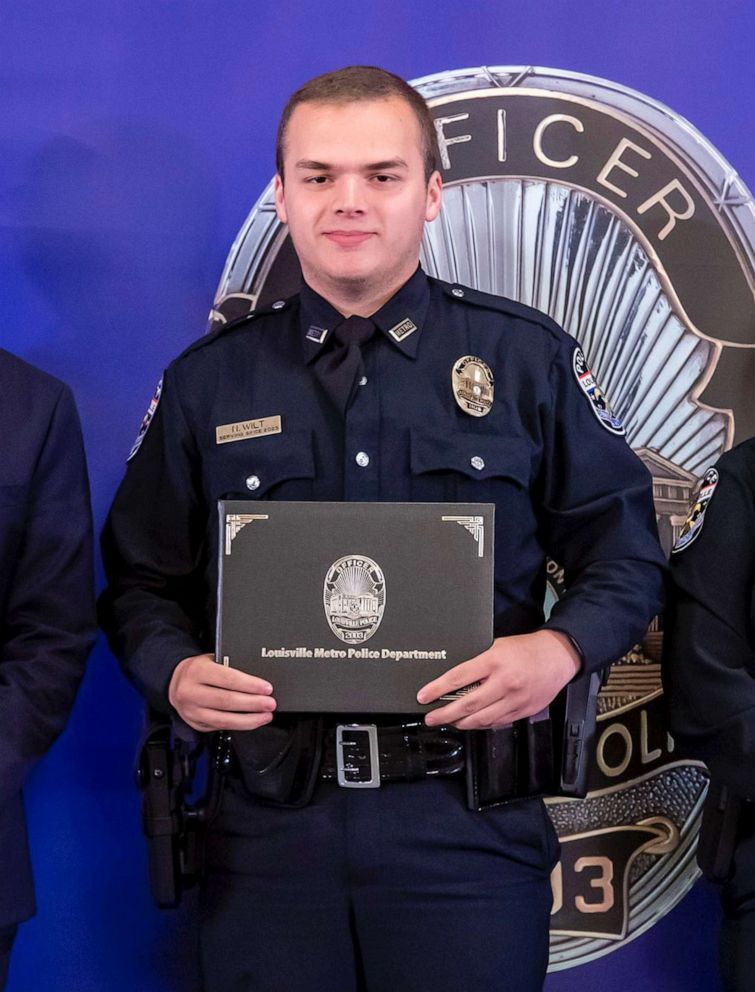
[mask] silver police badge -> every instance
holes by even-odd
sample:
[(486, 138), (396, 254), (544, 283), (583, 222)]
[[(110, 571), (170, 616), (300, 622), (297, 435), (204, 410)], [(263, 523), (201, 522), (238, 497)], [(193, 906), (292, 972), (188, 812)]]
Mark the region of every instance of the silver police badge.
[(491, 411), (494, 395), (494, 381), (492, 373), (488, 365), (478, 357), (468, 355), (462, 357), (454, 364), (452, 372), (452, 383), (454, 396), (458, 405), (464, 412), (476, 417), (486, 416)]
[(334, 634), (342, 641), (349, 644), (360, 644), (371, 638), (378, 628), (384, 612), (386, 592), (383, 572), (375, 561), (363, 555), (350, 555), (339, 559), (329, 569), (324, 582), (323, 601), (327, 621)]

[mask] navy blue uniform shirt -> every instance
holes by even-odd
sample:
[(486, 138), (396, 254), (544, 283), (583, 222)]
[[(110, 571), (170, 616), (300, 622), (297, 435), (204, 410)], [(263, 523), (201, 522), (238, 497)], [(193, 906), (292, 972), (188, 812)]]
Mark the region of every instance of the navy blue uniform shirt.
[[(373, 318), (379, 330), (363, 348), (364, 374), (344, 417), (332, 403), (317, 371), (342, 316), (309, 288), (195, 343), (167, 369), (157, 410), (114, 501), (102, 544), (110, 582), (102, 613), (114, 647), (139, 689), (164, 710), (170, 676), (180, 659), (213, 649), (217, 542), (216, 500), (229, 496), (253, 499), (380, 501), (475, 501), (496, 503), (494, 631), (497, 636), (529, 632), (542, 626), (547, 554), (564, 566), (569, 591), (557, 604), (545, 626), (565, 632), (580, 646), (586, 670), (613, 662), (645, 633), (649, 620), (661, 609), (664, 561), (657, 538), (649, 474), (614, 427), (607, 426), (574, 371), (578, 344), (542, 313), (511, 301), (430, 279), (420, 270)], [(494, 375), (494, 397), (489, 414), (475, 418), (462, 410), (453, 395), (452, 368), (464, 355), (482, 359)], [(217, 444), (216, 427), (280, 415), (282, 432)]]
[(693, 540), (672, 554), (668, 613), (664, 646), (664, 680), (674, 737), (690, 754), (707, 762), (714, 778), (738, 796), (755, 801), (755, 439), (749, 439), (721, 456), (715, 467), (715, 487)]

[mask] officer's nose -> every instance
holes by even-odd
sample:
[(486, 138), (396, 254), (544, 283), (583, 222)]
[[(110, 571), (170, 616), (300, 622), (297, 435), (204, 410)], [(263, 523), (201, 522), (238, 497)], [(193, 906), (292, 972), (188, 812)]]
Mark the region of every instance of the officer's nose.
[(336, 186), (336, 193), (334, 203), (335, 212), (342, 215), (359, 214), (364, 212), (366, 208), (363, 181), (359, 176), (342, 176)]

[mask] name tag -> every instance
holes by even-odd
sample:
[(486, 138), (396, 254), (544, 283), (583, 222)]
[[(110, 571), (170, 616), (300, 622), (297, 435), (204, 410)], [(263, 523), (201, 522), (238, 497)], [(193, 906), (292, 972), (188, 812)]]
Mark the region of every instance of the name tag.
[(216, 443), (221, 444), (272, 434), (282, 433), (281, 417), (279, 415), (270, 417), (250, 420), (224, 425), (216, 426)]

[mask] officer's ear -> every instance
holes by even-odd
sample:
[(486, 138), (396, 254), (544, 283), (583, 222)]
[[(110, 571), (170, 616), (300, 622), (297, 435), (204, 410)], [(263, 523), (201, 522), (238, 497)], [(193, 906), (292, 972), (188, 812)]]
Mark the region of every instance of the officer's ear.
[(427, 190), (426, 209), (425, 220), (428, 222), (435, 220), (440, 211), (442, 203), (442, 179), (440, 173), (436, 170), (431, 175), (428, 181)]
[(287, 223), (287, 215), (285, 207), (284, 182), (280, 173), (276, 173), (274, 181), (274, 192), (276, 212), (278, 218), (281, 223)]

